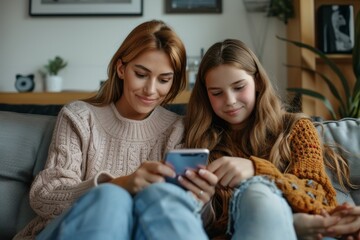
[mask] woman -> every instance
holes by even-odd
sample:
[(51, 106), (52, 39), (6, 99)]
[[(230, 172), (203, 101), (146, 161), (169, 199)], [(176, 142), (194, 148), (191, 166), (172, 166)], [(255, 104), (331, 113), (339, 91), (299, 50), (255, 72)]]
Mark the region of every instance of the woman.
[[(276, 94), (266, 73), (254, 53), (240, 41), (229, 39), (212, 45), (204, 56), (200, 64), (196, 82), (191, 95), (185, 120), (185, 147), (200, 148), (207, 148), (211, 151), (210, 162), (207, 169), (218, 177), (219, 181), (214, 197), (204, 213), (204, 222), (208, 235), (213, 238), (252, 239), (295, 239), (299, 238), (314, 239), (324, 235), (333, 236), (350, 233), (359, 236), (360, 214), (358, 208), (345, 205), (336, 207), (335, 191), (326, 173), (323, 158), (323, 150), (316, 130), (309, 117), (301, 113), (287, 113)], [(341, 185), (345, 185), (350, 182), (340, 178)], [(308, 226), (304, 220), (312, 222)], [(346, 172), (342, 172), (346, 178)]]
[(187, 233), (198, 239), (206, 239), (198, 213), (203, 203), (208, 202), (215, 190), (216, 176), (204, 169), (198, 173), (191, 172), (187, 176), (187, 181), (179, 181), (188, 191), (169, 183), (164, 183), (166, 177), (175, 177), (175, 171), (161, 161), (166, 151), (178, 146), (183, 137), (183, 129), (180, 117), (160, 106), (172, 101), (185, 86), (186, 53), (183, 43), (173, 30), (162, 21), (153, 20), (140, 24), (127, 37), (111, 59), (108, 69), (108, 78), (96, 96), (84, 101), (76, 101), (64, 106), (59, 114), (45, 167), (34, 180), (30, 193), (30, 204), (38, 215), (16, 238), (21, 239), (62, 239), (164, 239), (171, 235), (173, 239), (185, 239)]

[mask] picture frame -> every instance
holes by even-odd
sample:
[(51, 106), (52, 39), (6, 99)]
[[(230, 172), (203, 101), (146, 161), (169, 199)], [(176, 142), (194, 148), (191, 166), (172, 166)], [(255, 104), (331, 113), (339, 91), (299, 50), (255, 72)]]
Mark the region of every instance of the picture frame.
[(222, 13), (222, 0), (165, 0), (165, 12), (168, 13), (172, 14), (177, 13), (215, 13), (219, 14)]
[(143, 0), (30, 0), (29, 7), (29, 15), (32, 16), (143, 16)]
[(320, 6), (317, 10), (316, 27), (316, 33), (317, 31), (316, 40), (317, 48), (323, 52), (327, 54), (344, 54), (351, 53), (354, 46), (355, 37), (354, 36), (354, 9), (353, 5), (349, 4), (343, 4), (339, 5), (333, 4), (325, 4)]

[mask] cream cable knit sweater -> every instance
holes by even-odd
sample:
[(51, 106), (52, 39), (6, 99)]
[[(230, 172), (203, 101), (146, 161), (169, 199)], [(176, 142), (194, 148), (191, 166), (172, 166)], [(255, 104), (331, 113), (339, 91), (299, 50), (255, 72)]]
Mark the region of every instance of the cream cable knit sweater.
[(181, 142), (184, 131), (182, 121), (180, 116), (161, 107), (157, 107), (148, 118), (140, 121), (127, 119), (119, 114), (114, 103), (100, 108), (81, 101), (76, 101), (63, 107), (59, 114), (50, 146), (48, 158), (44, 170), (40, 172), (33, 182), (30, 192), (30, 204), (38, 216), (25, 227), (14, 239), (32, 239), (54, 218), (70, 207), (74, 201), (80, 197), (84, 192), (102, 182), (107, 181), (115, 177), (128, 175), (135, 171), (143, 161), (160, 161), (168, 149), (176, 148)]

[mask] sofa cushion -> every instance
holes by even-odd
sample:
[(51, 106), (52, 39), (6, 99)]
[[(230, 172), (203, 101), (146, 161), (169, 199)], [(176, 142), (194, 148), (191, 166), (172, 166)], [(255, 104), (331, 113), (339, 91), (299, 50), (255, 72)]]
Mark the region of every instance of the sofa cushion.
[(57, 117), (29, 114), (24, 114), (12, 112), (0, 111), (0, 161), (1, 165), (0, 172), (0, 204), (1, 208), (0, 221), (1, 230), (0, 239), (7, 239), (26, 225), (35, 215), (29, 205), (28, 193), (30, 185), (35, 176), (43, 167), (47, 157), (48, 148), (55, 123)]
[[(316, 126), (325, 143), (335, 146), (337, 143), (341, 145), (340, 152), (345, 156), (348, 161), (350, 170), (350, 178), (353, 183), (360, 186), (360, 119), (352, 118), (345, 118), (335, 121), (322, 121), (323, 128), (323, 132), (320, 126)], [(342, 201), (347, 200), (341, 198), (346, 196), (342, 194), (344, 191), (340, 189), (339, 184), (334, 179), (331, 175), (334, 186), (338, 191), (338, 200)], [(360, 190), (355, 191), (351, 191), (351, 195), (356, 204), (360, 204)]]
[(44, 115), (50, 115), (57, 116), (63, 105), (59, 104), (40, 105), (38, 104), (8, 104), (0, 103), (0, 111), (7, 111), (23, 113), (39, 114)]

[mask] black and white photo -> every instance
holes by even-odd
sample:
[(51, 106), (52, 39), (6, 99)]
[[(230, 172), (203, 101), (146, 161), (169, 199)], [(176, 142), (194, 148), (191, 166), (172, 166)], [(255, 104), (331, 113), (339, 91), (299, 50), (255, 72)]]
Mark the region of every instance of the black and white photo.
[(351, 53), (354, 45), (354, 13), (352, 5), (324, 5), (319, 7), (317, 14), (317, 44), (319, 49), (325, 53)]
[(143, 12), (143, 0), (30, 0), (29, 12), (30, 16), (106, 16), (142, 16)]

